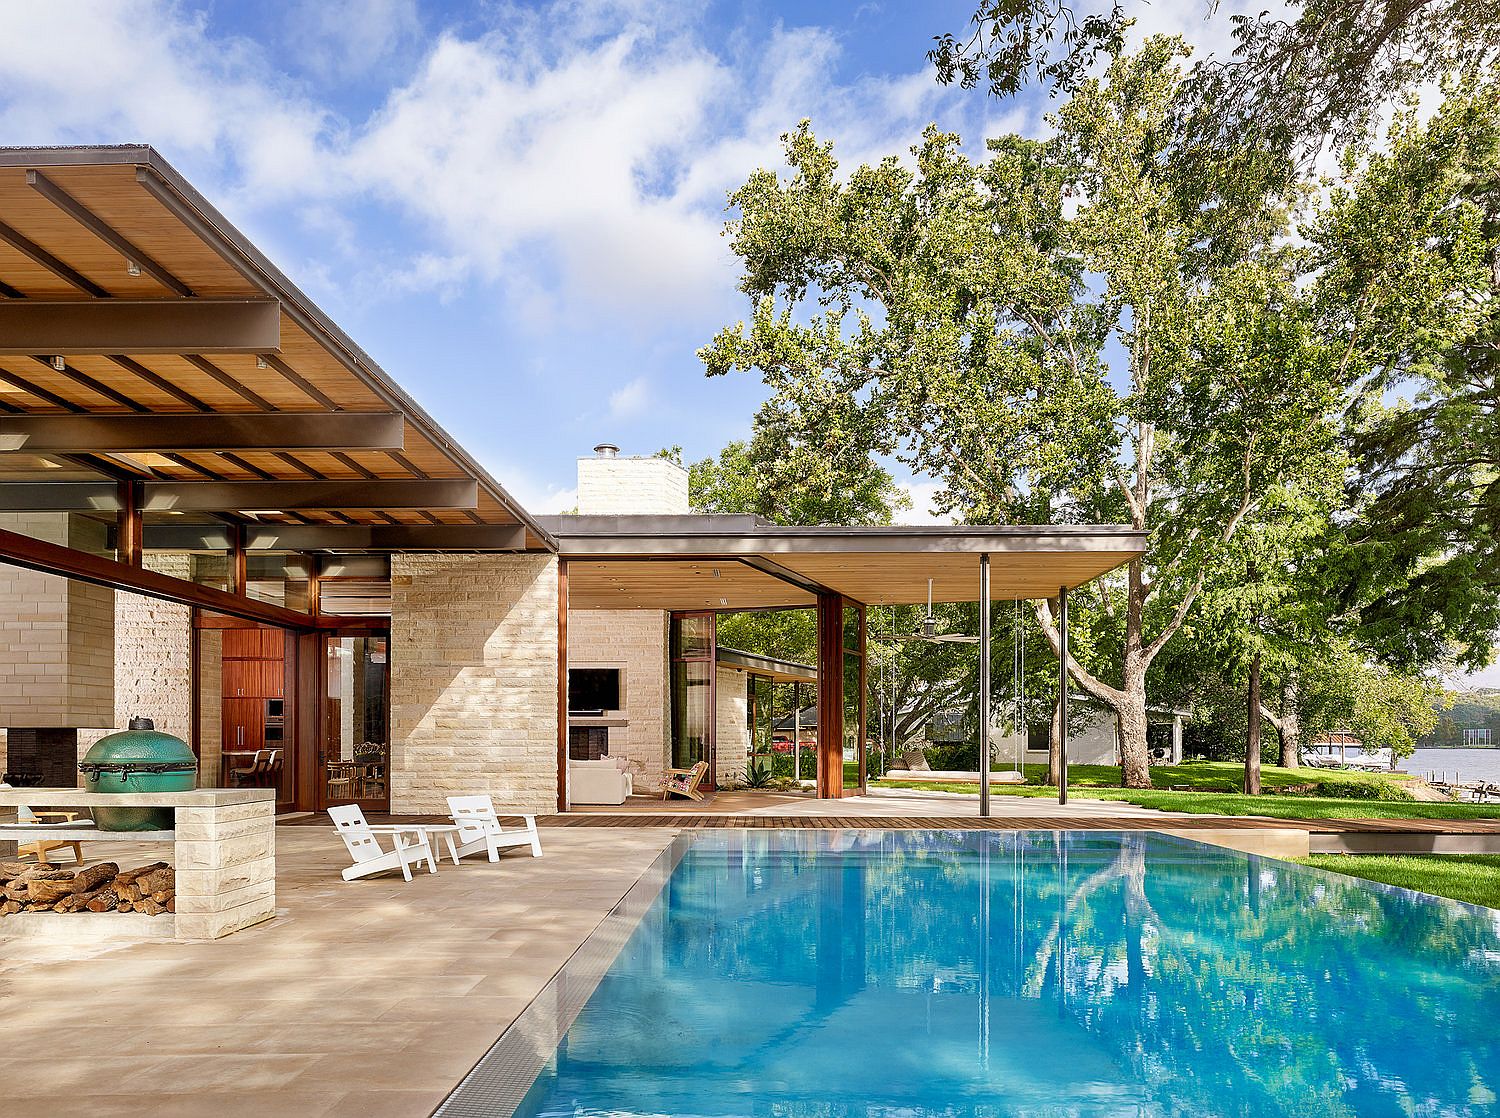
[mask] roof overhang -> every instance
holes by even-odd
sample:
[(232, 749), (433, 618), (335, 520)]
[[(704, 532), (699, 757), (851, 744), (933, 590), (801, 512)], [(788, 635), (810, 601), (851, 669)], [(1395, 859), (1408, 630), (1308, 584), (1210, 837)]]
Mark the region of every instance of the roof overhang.
[[(124, 482), (195, 486), (195, 500), (228, 520), (264, 521), (266, 509), (284, 509), (270, 517), (292, 525), (523, 528), (527, 549), (556, 550), (551, 536), (360, 348), (148, 145), (0, 148), (0, 417), (16, 417), (11, 430), (0, 429), (0, 484), (43, 481)], [(268, 505), (236, 483), (331, 483)], [(455, 483), (469, 487), (459, 498), (424, 502), (416, 489), (386, 487), (385, 482)], [(368, 484), (369, 490), (350, 503), (348, 483)], [(176, 436), (164, 428), (175, 420), (183, 427)]]
[(720, 665), (781, 682), (816, 683), (819, 674), (815, 666), (762, 655), (719, 645), (716, 652), (716, 661)]
[(743, 609), (808, 606), (824, 590), (870, 605), (920, 604), (930, 595), (937, 603), (978, 600), (980, 555), (989, 554), (992, 600), (1050, 598), (1063, 587), (1072, 589), (1116, 569), (1144, 552), (1145, 533), (1119, 525), (818, 527), (773, 525), (752, 516), (564, 516), (543, 518), (543, 524), (559, 541), (559, 554), (569, 562), (569, 603), (575, 608)]

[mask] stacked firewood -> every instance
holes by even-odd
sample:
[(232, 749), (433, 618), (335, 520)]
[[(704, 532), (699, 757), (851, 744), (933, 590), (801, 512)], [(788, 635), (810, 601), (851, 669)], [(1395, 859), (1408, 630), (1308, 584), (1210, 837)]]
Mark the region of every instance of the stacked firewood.
[(136, 869), (121, 871), (116, 863), (104, 862), (75, 871), (54, 868), (44, 863), (0, 862), (0, 917), (27, 911), (78, 912), (140, 912), (153, 916), (176, 911), (175, 874), (169, 863), (157, 862)]

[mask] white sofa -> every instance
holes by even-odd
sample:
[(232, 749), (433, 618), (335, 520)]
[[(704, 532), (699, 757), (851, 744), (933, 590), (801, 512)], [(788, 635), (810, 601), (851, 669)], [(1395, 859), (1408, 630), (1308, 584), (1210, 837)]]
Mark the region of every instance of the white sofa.
[(604, 758), (596, 761), (578, 760), (569, 760), (569, 801), (573, 804), (622, 804), (633, 792), (632, 775), (621, 768), (617, 760), (612, 758)]

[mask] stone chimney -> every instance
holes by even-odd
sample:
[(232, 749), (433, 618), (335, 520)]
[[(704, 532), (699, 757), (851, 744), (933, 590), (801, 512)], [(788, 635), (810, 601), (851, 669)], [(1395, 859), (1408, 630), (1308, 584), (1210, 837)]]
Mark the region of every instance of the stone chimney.
[(577, 467), (579, 515), (682, 515), (690, 512), (688, 493), (688, 471), (679, 465), (662, 457), (620, 457), (618, 447), (610, 443), (601, 443), (594, 447), (594, 456), (579, 458)]

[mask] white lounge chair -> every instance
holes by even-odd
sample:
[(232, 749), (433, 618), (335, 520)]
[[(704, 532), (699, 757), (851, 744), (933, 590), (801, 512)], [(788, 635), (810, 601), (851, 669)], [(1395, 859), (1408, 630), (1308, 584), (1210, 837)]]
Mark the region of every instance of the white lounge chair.
[(473, 853), (486, 852), (490, 862), (498, 861), (500, 850), (509, 847), (530, 845), (533, 857), (543, 856), (534, 815), (523, 815), (524, 827), (506, 829), (501, 825), (490, 795), (449, 796), (447, 800), (452, 820), (459, 826), (457, 854), (460, 858)]
[[(345, 881), (351, 881), (368, 876), (399, 869), (407, 882), (411, 881), (411, 865), (420, 865), (424, 859), (428, 862), (429, 872), (436, 873), (436, 863), (427, 834), (419, 829), (406, 829), (399, 825), (374, 827), (367, 823), (359, 805), (328, 807), (328, 813), (355, 863), (341, 872)], [(395, 849), (388, 851), (383, 848), (376, 837), (377, 832), (391, 834)], [(415, 840), (409, 843), (403, 841), (403, 835), (415, 835)]]

